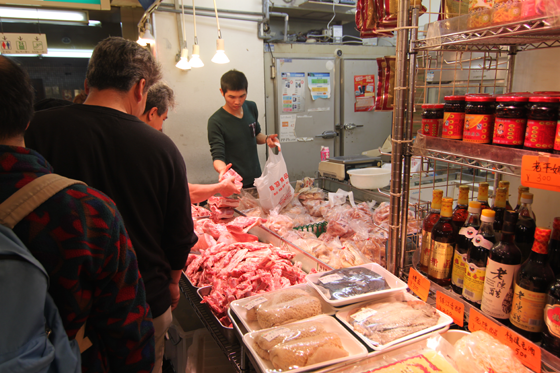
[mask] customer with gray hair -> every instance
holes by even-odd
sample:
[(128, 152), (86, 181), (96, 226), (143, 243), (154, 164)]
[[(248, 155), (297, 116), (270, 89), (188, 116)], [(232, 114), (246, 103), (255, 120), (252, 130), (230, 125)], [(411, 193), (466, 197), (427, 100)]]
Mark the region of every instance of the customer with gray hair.
[[(138, 118), (158, 131), (162, 131), (163, 122), (167, 119), (169, 109), (175, 107), (174, 92), (166, 83), (160, 82), (150, 88), (146, 102), (146, 107), (143, 114)], [(191, 203), (197, 203), (205, 201), (210, 197), (218, 193), (225, 197), (241, 192), (239, 188), (235, 185), (235, 177), (225, 178), (218, 183), (212, 184), (189, 184), (189, 188)]]
[[(173, 142), (164, 134), (153, 130), (137, 118), (144, 113), (148, 90), (161, 79), (161, 70), (151, 53), (134, 42), (112, 36), (97, 44), (89, 63), (86, 78), (88, 96), (84, 104), (46, 110), (38, 113), (30, 124), (25, 140), (29, 147), (42, 153), (58, 173), (71, 178), (82, 180), (110, 196), (116, 203), (121, 213), (138, 258), (139, 269), (145, 284), (148, 302), (153, 316), (156, 342), (156, 361), (153, 372), (161, 372), (163, 356), (164, 337), (172, 319), (171, 310), (176, 307), (180, 296), (178, 283), (190, 249), (197, 241), (192, 222), (186, 167), (182, 156)], [(129, 359), (142, 359), (144, 356), (130, 356)]]

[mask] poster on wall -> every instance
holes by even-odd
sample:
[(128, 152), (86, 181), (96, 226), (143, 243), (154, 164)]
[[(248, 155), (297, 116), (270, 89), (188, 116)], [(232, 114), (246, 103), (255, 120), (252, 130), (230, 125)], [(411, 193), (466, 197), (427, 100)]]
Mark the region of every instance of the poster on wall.
[(375, 75), (355, 75), (354, 78), (355, 100), (355, 112), (364, 112), (373, 111), (375, 107)]
[(305, 72), (299, 73), (282, 73), (282, 103), (283, 101), (282, 110), (284, 112), (301, 112), (305, 110), (304, 94), (305, 90)]
[(308, 73), (308, 83), (310, 92), (313, 100), (320, 98), (326, 99), (330, 98), (331, 92), (330, 78), (330, 73)]
[(288, 114), (289, 115), (280, 115), (280, 135), (279, 133), (280, 142), (296, 142), (297, 140), (295, 129), (296, 121), (296, 114), (292, 115)]

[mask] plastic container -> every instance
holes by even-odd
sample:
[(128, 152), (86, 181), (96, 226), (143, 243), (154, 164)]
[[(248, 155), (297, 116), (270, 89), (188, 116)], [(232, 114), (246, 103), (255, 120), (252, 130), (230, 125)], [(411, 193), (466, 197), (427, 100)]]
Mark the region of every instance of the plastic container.
[(330, 151), (329, 147), (323, 146), (321, 146), (321, 153), (320, 151), (321, 157), (321, 161), (325, 161), (330, 158)]
[(495, 98), (489, 95), (466, 95), (465, 119), (465, 123), (463, 135), (463, 141), (482, 144), (487, 144), (491, 143), (494, 124), (495, 102)]
[(454, 95), (452, 96), (445, 96), (444, 115), (443, 119), (442, 138), (461, 140), (463, 136), (463, 132), (465, 115), (465, 95)]
[(422, 132), (424, 135), (438, 137), (436, 136), (441, 136), (442, 126), (444, 115), (444, 104), (423, 104), (422, 107), (423, 111), (422, 116)]
[(390, 289), (383, 290), (375, 292), (358, 295), (342, 299), (331, 299), (328, 295), (328, 291), (319, 285), (320, 278), (326, 274), (325, 272), (310, 274), (306, 276), (307, 283), (311, 286), (320, 294), (324, 301), (333, 306), (338, 307), (364, 301), (382, 298), (392, 293), (399, 292), (405, 290), (408, 286), (407, 284), (378, 264), (374, 263), (369, 263), (355, 267), (362, 267), (373, 271), (382, 276), (390, 287)]
[(469, 2), (469, 8), (468, 19), (467, 24), (469, 29), (477, 28), (486, 27), (491, 24), (492, 15), (493, 1), (491, 0), (474, 0)]
[(558, 118), (558, 104), (559, 98), (547, 95), (535, 95), (529, 98), (529, 109), (524, 144), (524, 149), (542, 152), (552, 152), (554, 146), (556, 129)]
[(371, 167), (369, 168), (352, 169), (347, 171), (350, 176), (350, 181), (353, 186), (362, 189), (376, 189), (384, 187), (389, 185), (391, 176), (391, 169), (384, 169)]
[(491, 23), (494, 24), (498, 24), (514, 22), (520, 20), (522, 12), (522, 0), (494, 0)]
[(513, 95), (501, 95), (496, 98), (497, 103), (492, 144), (497, 145), (514, 148), (522, 148), (524, 139), (527, 121), (527, 103), (529, 98), (525, 96)]

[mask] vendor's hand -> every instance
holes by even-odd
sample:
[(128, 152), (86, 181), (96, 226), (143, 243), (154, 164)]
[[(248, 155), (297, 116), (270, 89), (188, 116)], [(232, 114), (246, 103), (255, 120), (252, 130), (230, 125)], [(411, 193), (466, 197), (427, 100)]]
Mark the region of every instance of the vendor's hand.
[(234, 177), (231, 177), (227, 178), (223, 179), (225, 180), (220, 181), (220, 188), (219, 193), (224, 197), (228, 197), (233, 194), (239, 194), (240, 192), (240, 188), (238, 188), (235, 184), (235, 179)]
[(180, 291), (179, 286), (180, 285), (171, 283), (170, 282), (169, 287), (171, 298), (171, 305), (173, 311), (177, 306), (179, 302), (180, 296)]
[(278, 145), (274, 142), (278, 142), (278, 135), (276, 134), (270, 134), (272, 135), (268, 135), (267, 141), (267, 145), (271, 148), (273, 148), (277, 146)]
[(223, 176), (232, 166), (231, 162), (230, 164), (226, 165), (226, 166), (221, 172), (220, 170), (219, 177), (219, 181), (221, 182), (223, 180)]

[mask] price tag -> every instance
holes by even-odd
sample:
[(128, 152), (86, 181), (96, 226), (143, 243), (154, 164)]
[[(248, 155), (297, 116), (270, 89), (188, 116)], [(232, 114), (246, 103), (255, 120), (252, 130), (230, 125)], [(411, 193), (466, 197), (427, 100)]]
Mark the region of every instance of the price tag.
[(319, 279), (320, 283), (327, 284), (336, 281), (338, 281), (344, 278), (345, 277), (337, 273), (329, 275), (327, 275), (320, 278)]
[(269, 342), (278, 337), (281, 336), (287, 335), (290, 331), (290, 329), (281, 327), (277, 328), (275, 328), (261, 335), (262, 337), (263, 338)]
[(560, 191), (560, 158), (546, 155), (544, 156), (534, 156), (524, 155), (522, 159), (521, 178), (521, 184), (529, 187), (549, 190), (554, 191)]
[(267, 301), (268, 301), (268, 299), (264, 297), (259, 297), (257, 298), (252, 300), (243, 306), (245, 309), (250, 310), (259, 305)]
[(502, 326), (499, 331), (498, 340), (512, 349), (516, 355), (517, 358), (526, 366), (537, 373), (541, 373), (541, 350), (537, 345), (506, 327)]
[(409, 288), (424, 301), (426, 302), (428, 298), (430, 286), (430, 281), (422, 275), (412, 267), (411, 267), (409, 272), (408, 285)]
[(469, 323), (468, 327), (471, 332), (476, 332), (474, 331), (482, 330), (486, 332), (498, 340), (498, 337), (501, 326), (496, 323), (480, 313), (480, 312), (473, 307), (470, 311), (469, 316)]
[(369, 308), (363, 308), (358, 312), (356, 313), (351, 316), (356, 322), (361, 322), (374, 315), (378, 312), (377, 311)]
[(462, 327), (464, 323), (464, 304), (461, 302), (437, 290), (436, 295), (436, 308), (442, 312), (453, 318), (454, 323)]

